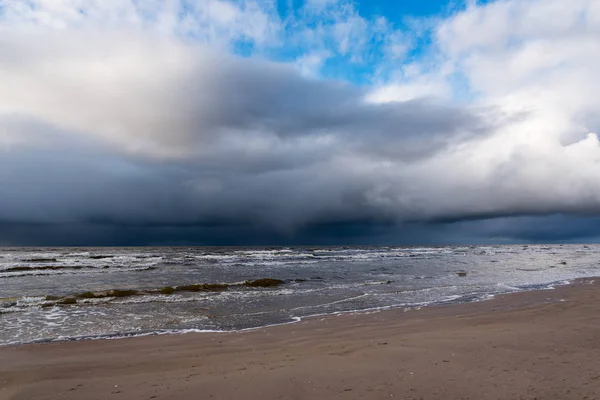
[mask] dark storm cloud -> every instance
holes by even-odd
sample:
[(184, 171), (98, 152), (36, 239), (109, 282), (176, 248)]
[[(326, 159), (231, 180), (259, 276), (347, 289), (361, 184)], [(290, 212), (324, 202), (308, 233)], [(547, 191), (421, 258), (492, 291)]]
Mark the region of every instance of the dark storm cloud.
[(491, 107), (475, 107), (427, 98), (401, 102), (375, 103), (366, 101), (368, 90), (348, 84), (304, 78), (289, 65), (254, 59), (243, 59), (138, 32), (101, 34), (83, 30), (77, 35), (53, 31), (44, 36), (8, 31), (0, 39), (0, 133), (0, 244), (208, 244), (454, 242), (499, 236), (525, 241), (530, 236), (514, 218), (514, 229), (493, 230), (487, 221), (505, 217), (562, 213), (597, 215), (600, 193), (597, 177), (598, 142), (595, 135), (574, 134), (567, 145), (556, 140), (525, 142), (531, 128), (531, 116), (522, 110), (506, 115)]
[[(318, 226), (333, 224), (358, 226), (397, 221), (400, 215), (391, 203), (384, 207), (374, 204), (368, 193), (380, 182), (376, 172), (383, 160), (416, 160), (436, 153), (455, 137), (466, 134), (473, 135), (484, 126), (480, 114), (427, 100), (378, 105), (364, 102), (364, 91), (350, 85), (304, 79), (288, 66), (225, 56), (215, 56), (202, 50), (189, 62), (200, 69), (187, 68), (173, 87), (157, 85), (171, 101), (167, 110), (153, 108), (154, 99), (144, 107), (132, 103), (146, 101), (139, 93), (122, 99), (118, 107), (132, 106), (131, 112), (141, 118), (153, 112), (151, 120), (160, 122), (155, 126), (135, 120), (108, 104), (106, 109), (87, 109), (99, 105), (96, 98), (90, 104), (65, 97), (59, 92), (43, 93), (72, 111), (67, 115), (52, 112), (5, 114), (0, 121), (12, 141), (3, 151), (0, 164), (3, 195), (0, 199), (0, 220), (4, 222), (5, 241), (22, 237), (32, 224), (44, 224), (34, 237), (47, 237), (51, 231), (78, 232), (75, 237), (85, 237), (86, 227), (97, 232), (152, 230), (210, 232), (215, 236), (248, 238), (263, 231), (267, 238), (283, 234), (290, 236), (307, 226), (316, 234)], [(124, 128), (118, 140), (93, 124), (85, 131), (82, 119), (98, 120), (98, 115)], [(156, 143), (149, 152), (131, 149), (140, 138)], [(70, 87), (79, 86), (83, 99), (88, 99), (90, 88), (75, 80)], [(34, 69), (36, 63), (32, 62), (17, 67)], [(53, 84), (61, 87), (59, 74)]]

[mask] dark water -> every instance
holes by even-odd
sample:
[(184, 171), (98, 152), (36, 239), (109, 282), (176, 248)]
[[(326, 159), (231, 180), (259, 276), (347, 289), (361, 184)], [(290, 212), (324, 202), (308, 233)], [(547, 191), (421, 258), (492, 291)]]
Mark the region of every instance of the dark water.
[[(569, 245), (539, 246), (520, 246), (421, 247), (225, 248), (5, 248), (0, 250), (0, 344), (76, 338), (198, 330), (235, 330), (288, 322), (305, 316), (386, 307), (411, 307), (450, 302), (462, 302), (489, 298), (495, 294), (548, 287), (573, 278), (600, 275), (600, 245)], [(193, 292), (180, 290), (170, 294), (157, 293), (161, 288), (204, 283), (220, 283), (235, 284), (226, 290)], [(244, 286), (244, 281), (270, 277), (284, 281), (282, 285), (266, 288)], [(84, 292), (104, 293), (103, 298), (77, 298), (75, 304), (57, 304), (62, 300)], [(135, 294), (124, 297), (107, 296), (110, 289), (135, 289)]]

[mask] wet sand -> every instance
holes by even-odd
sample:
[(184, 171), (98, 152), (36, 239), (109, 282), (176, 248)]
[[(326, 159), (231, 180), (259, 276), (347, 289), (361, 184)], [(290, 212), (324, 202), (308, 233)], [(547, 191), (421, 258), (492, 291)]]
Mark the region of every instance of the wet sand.
[(547, 290), (506, 295), (484, 302), (433, 307), (413, 311), (395, 310), (313, 318), (294, 324), (238, 333), (170, 335), (125, 339), (54, 343), (4, 347), (0, 348), (0, 399), (293, 399), (530, 399), (600, 399), (600, 286), (592, 280), (581, 280), (572, 285)]

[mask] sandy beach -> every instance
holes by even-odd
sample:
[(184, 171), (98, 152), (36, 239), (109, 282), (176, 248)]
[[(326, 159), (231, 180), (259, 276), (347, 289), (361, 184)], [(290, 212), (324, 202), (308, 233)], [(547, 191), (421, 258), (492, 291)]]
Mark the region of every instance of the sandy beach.
[(592, 280), (580, 280), (571, 285), (545, 290), (505, 295), (483, 302), (442, 306), (407, 311), (399, 309), (375, 312), (311, 318), (298, 323), (238, 333), (215, 333), (157, 336), (115, 340), (102, 340), (0, 347), (0, 399), (314, 399), (586, 399), (600, 399), (600, 287)]

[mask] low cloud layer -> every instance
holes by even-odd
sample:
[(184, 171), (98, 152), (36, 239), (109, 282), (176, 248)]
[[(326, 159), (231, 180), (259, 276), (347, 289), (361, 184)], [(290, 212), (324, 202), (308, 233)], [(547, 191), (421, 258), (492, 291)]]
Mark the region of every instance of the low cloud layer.
[[(117, 0), (79, 7), (75, 0), (63, 2), (63, 7), (39, 0), (35, 9), (9, 2), (0, 11), (0, 244), (188, 244), (345, 243), (572, 240), (598, 237), (585, 218), (600, 215), (600, 144), (595, 132), (600, 131), (600, 5), (599, 1), (513, 0), (470, 6), (424, 27), (433, 42), (417, 60), (398, 62), (398, 54), (376, 60), (369, 85), (306, 71), (305, 64), (267, 55), (306, 35), (306, 25), (281, 18), (269, 3), (212, 1), (188, 7), (189, 17), (173, 21), (173, 9)], [(397, 43), (399, 34), (383, 22), (362, 21), (371, 33), (377, 31), (377, 43)], [(314, 3), (303, 12), (313, 18), (331, 19), (333, 5), (351, 7), (343, 2)], [(297, 61), (323, 50), (323, 40), (305, 46)], [(234, 54), (239, 42), (252, 44), (254, 55), (244, 57)], [(328, 53), (346, 51), (349, 63), (360, 62), (360, 54), (337, 48)], [(340, 23), (348, 23), (354, 9), (347, 9)], [(551, 229), (564, 234), (549, 235)]]

